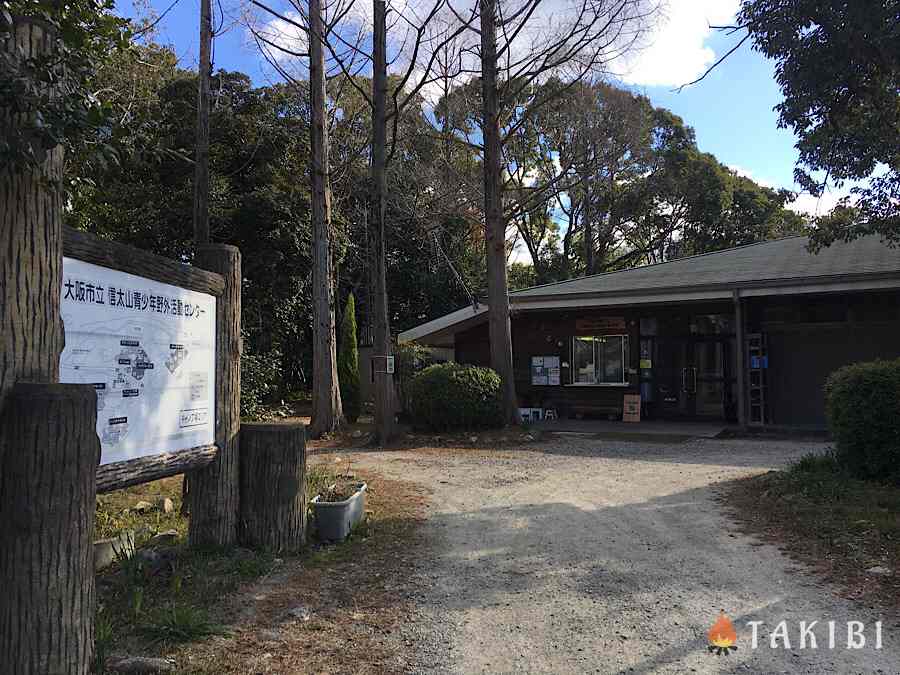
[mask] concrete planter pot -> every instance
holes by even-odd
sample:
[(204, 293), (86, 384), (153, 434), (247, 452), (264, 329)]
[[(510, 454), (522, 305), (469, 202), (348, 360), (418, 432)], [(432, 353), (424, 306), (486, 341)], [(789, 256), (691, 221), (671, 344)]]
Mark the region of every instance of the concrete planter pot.
[(321, 495), (316, 496), (311, 503), (318, 536), (320, 540), (331, 541), (342, 541), (347, 538), (353, 528), (364, 518), (365, 511), (367, 484), (362, 482), (355, 493), (345, 500), (340, 502), (327, 502), (321, 501)]
[(126, 530), (114, 537), (95, 541), (93, 546), (94, 562), (94, 569), (97, 571), (104, 569), (117, 560), (123, 558), (131, 558), (135, 552), (135, 532), (132, 530)]

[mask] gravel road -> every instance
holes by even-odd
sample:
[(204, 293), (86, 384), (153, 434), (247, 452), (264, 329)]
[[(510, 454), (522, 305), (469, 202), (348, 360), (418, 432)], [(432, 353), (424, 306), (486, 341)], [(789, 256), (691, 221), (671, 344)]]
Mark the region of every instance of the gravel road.
[[(425, 530), (429, 548), (408, 588), (416, 607), (401, 635), (416, 655), (411, 671), (435, 673), (527, 672), (540, 673), (900, 673), (900, 623), (844, 600), (774, 548), (737, 533), (715, 499), (716, 483), (767, 470), (823, 446), (813, 443), (707, 439), (665, 444), (598, 440), (581, 436), (559, 436), (515, 450), (428, 450), (358, 454), (357, 461), (386, 475), (421, 482), (434, 490)], [(727, 656), (710, 655), (706, 648), (706, 632), (722, 608), (733, 621), (738, 633), (738, 650)], [(865, 621), (866, 649), (846, 650), (846, 621)], [(799, 649), (799, 621), (815, 621), (819, 649)], [(786, 619), (791, 649), (769, 647), (770, 633)], [(882, 650), (872, 649), (877, 619), (884, 619)], [(749, 621), (761, 621), (758, 649), (752, 649)], [(837, 622), (836, 649), (827, 649), (829, 619)]]

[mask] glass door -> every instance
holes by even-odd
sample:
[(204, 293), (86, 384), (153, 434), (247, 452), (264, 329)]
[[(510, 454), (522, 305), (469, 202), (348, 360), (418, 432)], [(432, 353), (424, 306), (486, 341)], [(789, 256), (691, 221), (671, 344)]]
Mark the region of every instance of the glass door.
[(688, 374), (688, 340), (681, 338), (658, 338), (655, 343), (655, 353), (653, 361), (653, 373), (656, 390), (656, 403), (658, 414), (663, 417), (684, 417), (692, 414), (692, 409), (687, 378)]
[(659, 338), (656, 342), (654, 369), (658, 411), (661, 416), (672, 418), (696, 417), (725, 420), (730, 402), (730, 373), (727, 365), (730, 351), (728, 338), (714, 337), (684, 337), (680, 338)]
[(689, 392), (692, 402), (694, 416), (721, 419), (725, 418), (727, 373), (726, 372), (726, 342), (720, 339), (706, 340), (693, 341), (693, 361), (690, 366), (689, 381)]

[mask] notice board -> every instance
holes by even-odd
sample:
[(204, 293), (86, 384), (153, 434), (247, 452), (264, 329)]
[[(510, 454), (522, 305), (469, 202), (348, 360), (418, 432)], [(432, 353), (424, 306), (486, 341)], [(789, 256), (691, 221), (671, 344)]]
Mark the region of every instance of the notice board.
[(216, 297), (70, 258), (64, 258), (61, 312), (65, 327), (65, 347), (60, 360), (60, 382), (92, 384), (97, 392), (97, 432), (101, 442), (101, 464), (213, 444), (215, 417)]
[(531, 384), (534, 386), (558, 386), (560, 383), (560, 356), (533, 356), (531, 362)]

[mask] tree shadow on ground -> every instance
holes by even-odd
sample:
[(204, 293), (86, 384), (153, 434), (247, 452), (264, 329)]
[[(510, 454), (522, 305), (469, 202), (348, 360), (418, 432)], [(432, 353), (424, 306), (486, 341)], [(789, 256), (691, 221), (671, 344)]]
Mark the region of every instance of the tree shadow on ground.
[[(872, 653), (750, 649), (747, 621), (764, 620), (761, 640), (783, 619), (796, 628), (800, 620), (875, 620), (868, 611), (841, 600), (772, 548), (736, 534), (704, 487), (608, 506), (590, 504), (590, 486), (573, 477), (572, 493), (550, 503), (514, 503), (515, 494), (508, 505), (432, 514), (427, 528), (435, 543), (429, 569), (422, 570), (419, 581), (425, 588), (418, 602), (470, 628), (465, 639), (490, 639), (491, 668), (542, 670), (541, 663), (564, 670), (632, 673), (701, 671), (705, 672), (872, 672), (874, 663), (888, 671), (895, 665), (884, 652), (871, 661)], [(739, 632), (739, 651), (727, 658), (708, 654), (706, 632), (722, 608), (731, 616)]]

